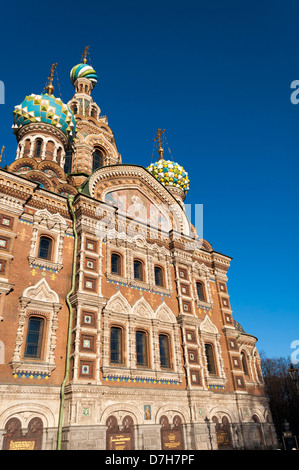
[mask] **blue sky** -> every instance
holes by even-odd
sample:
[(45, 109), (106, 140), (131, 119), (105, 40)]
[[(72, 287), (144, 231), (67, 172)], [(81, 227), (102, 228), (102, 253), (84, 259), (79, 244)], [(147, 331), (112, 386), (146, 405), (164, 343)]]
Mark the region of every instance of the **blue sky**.
[(289, 357), (293, 351), (290, 347), (292, 341), (299, 340), (298, 289), (298, 234), (299, 106), (291, 103), (291, 82), (299, 79), (299, 3), (295, 0), (269, 0), (151, 1), (116, 0), (83, 2), (76, 0), (70, 2), (53, 0), (50, 5), (30, 0), (26, 2), (2, 2), (0, 79), (5, 83), (5, 104), (0, 105), (0, 148), (5, 144), (5, 165), (15, 159), (16, 141), (11, 129), (13, 108), (28, 94), (43, 92), (52, 62), (58, 62), (59, 87), (55, 80), (55, 95), (67, 102), (74, 92), (69, 79), (70, 69), (80, 61), (84, 47), (90, 44), (90, 59), (100, 78), (92, 96), (108, 119), (124, 163), (134, 163), (146, 166), (152, 161), (153, 139), (158, 128), (166, 129), (166, 137), (173, 159), (183, 165), (190, 175), (190, 189), (185, 203), (204, 205), (204, 237), (212, 244), (214, 249), (232, 257), (228, 286), (234, 318), (250, 333), (258, 337), (257, 347), (269, 357)]

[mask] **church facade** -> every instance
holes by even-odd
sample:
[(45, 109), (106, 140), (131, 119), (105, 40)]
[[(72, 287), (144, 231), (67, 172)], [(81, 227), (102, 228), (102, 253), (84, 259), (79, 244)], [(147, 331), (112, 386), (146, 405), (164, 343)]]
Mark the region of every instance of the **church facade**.
[(16, 159), (0, 172), (0, 444), (2, 449), (150, 450), (270, 449), (278, 445), (264, 386), (255, 336), (247, 333), (233, 317), (227, 286), (230, 257), (214, 250), (209, 242), (200, 238), (187, 216), (184, 203), (189, 187), (188, 173), (177, 163), (164, 158), (163, 131), (159, 129), (155, 140), (158, 148), (157, 161), (145, 167), (123, 162), (107, 119), (91, 97), (98, 76), (83, 54), (83, 60), (70, 71), (75, 94), (66, 105), (54, 96), (53, 77), (56, 64), (52, 67), (46, 93), (27, 96), (13, 112), (13, 128), (17, 142)]

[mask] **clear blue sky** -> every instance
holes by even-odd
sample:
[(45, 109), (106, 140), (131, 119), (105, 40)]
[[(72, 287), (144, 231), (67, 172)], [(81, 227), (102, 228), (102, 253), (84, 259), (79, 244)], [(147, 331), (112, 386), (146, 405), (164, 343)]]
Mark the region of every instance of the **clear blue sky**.
[(297, 0), (271, 0), (149, 1), (115, 0), (90, 2), (53, 0), (50, 4), (30, 1), (2, 2), (0, 79), (5, 83), (6, 101), (0, 108), (0, 147), (6, 145), (4, 165), (15, 159), (16, 141), (11, 129), (13, 108), (28, 94), (42, 92), (52, 63), (57, 61), (60, 92), (55, 81), (55, 95), (67, 102), (74, 93), (68, 75), (72, 66), (79, 62), (85, 45), (90, 45), (91, 61), (99, 76), (99, 82), (93, 93), (94, 98), (108, 118), (124, 163), (134, 163), (146, 166), (151, 162), (154, 136), (159, 127), (164, 129), (173, 158), (185, 167), (191, 180), (186, 204), (204, 204), (204, 236), (216, 250), (233, 257), (228, 285), (234, 318), (250, 333), (258, 337), (257, 347), (271, 357), (289, 357), (293, 351), (290, 347), (291, 341), (299, 339), (298, 290), (298, 233), (299, 107), (290, 102), (291, 82), (299, 79), (299, 5)]

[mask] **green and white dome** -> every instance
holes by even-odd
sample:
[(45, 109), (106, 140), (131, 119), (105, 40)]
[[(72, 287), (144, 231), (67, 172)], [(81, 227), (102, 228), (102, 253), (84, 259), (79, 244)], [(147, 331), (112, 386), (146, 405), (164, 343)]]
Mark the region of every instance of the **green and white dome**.
[(189, 189), (189, 179), (188, 174), (181, 165), (175, 162), (168, 160), (160, 159), (159, 161), (151, 164), (147, 169), (160, 183), (167, 187), (178, 187), (186, 193)]
[(71, 141), (75, 137), (76, 127), (76, 123), (75, 118), (71, 110), (60, 100), (51, 95), (46, 94), (39, 95), (33, 94), (26, 97), (20, 105), (16, 106), (13, 112), (14, 120), (13, 128), (15, 132), (27, 124), (39, 122), (49, 124), (54, 126), (61, 130)]
[(91, 81), (92, 85), (92, 89), (96, 85), (98, 77), (95, 71), (92, 67), (92, 66), (88, 65), (85, 63), (80, 63), (73, 67), (70, 73), (70, 78), (73, 85), (75, 85), (74, 84), (78, 78), (85, 78)]

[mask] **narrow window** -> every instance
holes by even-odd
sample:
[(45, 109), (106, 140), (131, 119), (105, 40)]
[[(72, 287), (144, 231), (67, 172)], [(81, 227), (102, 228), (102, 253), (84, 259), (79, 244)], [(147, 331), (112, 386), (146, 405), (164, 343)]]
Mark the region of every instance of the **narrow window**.
[(196, 283), (197, 293), (198, 299), (204, 301), (205, 299), (204, 293), (204, 289), (202, 283), (198, 282)]
[(51, 258), (52, 245), (52, 241), (51, 239), (47, 237), (41, 236), (40, 239), (39, 249), (38, 254), (38, 258), (44, 259), (46, 260), (50, 260)]
[(206, 357), (207, 361), (208, 371), (210, 374), (216, 374), (215, 361), (214, 362), (213, 348), (211, 344), (205, 344), (205, 349)]
[(70, 149), (68, 149), (65, 156), (64, 171), (67, 174), (71, 173), (72, 167), (72, 150)]
[(169, 344), (169, 339), (167, 335), (159, 335), (159, 339), (160, 359), (160, 364), (161, 368), (170, 368), (170, 363)]
[(113, 253), (111, 256), (111, 273), (114, 274), (121, 275), (121, 259), (120, 255)]
[(122, 332), (121, 328), (117, 327), (112, 327), (110, 331), (110, 362), (116, 364), (121, 364), (122, 362)]
[(245, 374), (246, 375), (248, 376), (249, 375), (248, 372), (247, 363), (246, 358), (244, 352), (242, 352), (241, 355), (242, 364), (243, 370)]
[(40, 139), (39, 138), (36, 142), (35, 153), (35, 158), (39, 158), (41, 155), (42, 140)]
[(142, 281), (143, 279), (143, 267), (142, 262), (138, 260), (134, 260), (134, 279)]
[(103, 155), (101, 151), (97, 149), (93, 152), (92, 169), (92, 171), (94, 171), (100, 167), (103, 166)]
[(136, 356), (137, 366), (147, 366), (148, 364), (147, 344), (147, 340), (146, 333), (142, 331), (137, 331), (136, 334)]
[(28, 327), (26, 344), (25, 351), (25, 357), (40, 358), (41, 356), (41, 350), (43, 331), (43, 324), (44, 322), (42, 318), (36, 317), (30, 317)]
[(163, 271), (161, 267), (155, 266), (155, 284), (158, 286), (163, 286)]
[(96, 108), (92, 107), (91, 112), (91, 117), (96, 118), (97, 118), (97, 112)]

